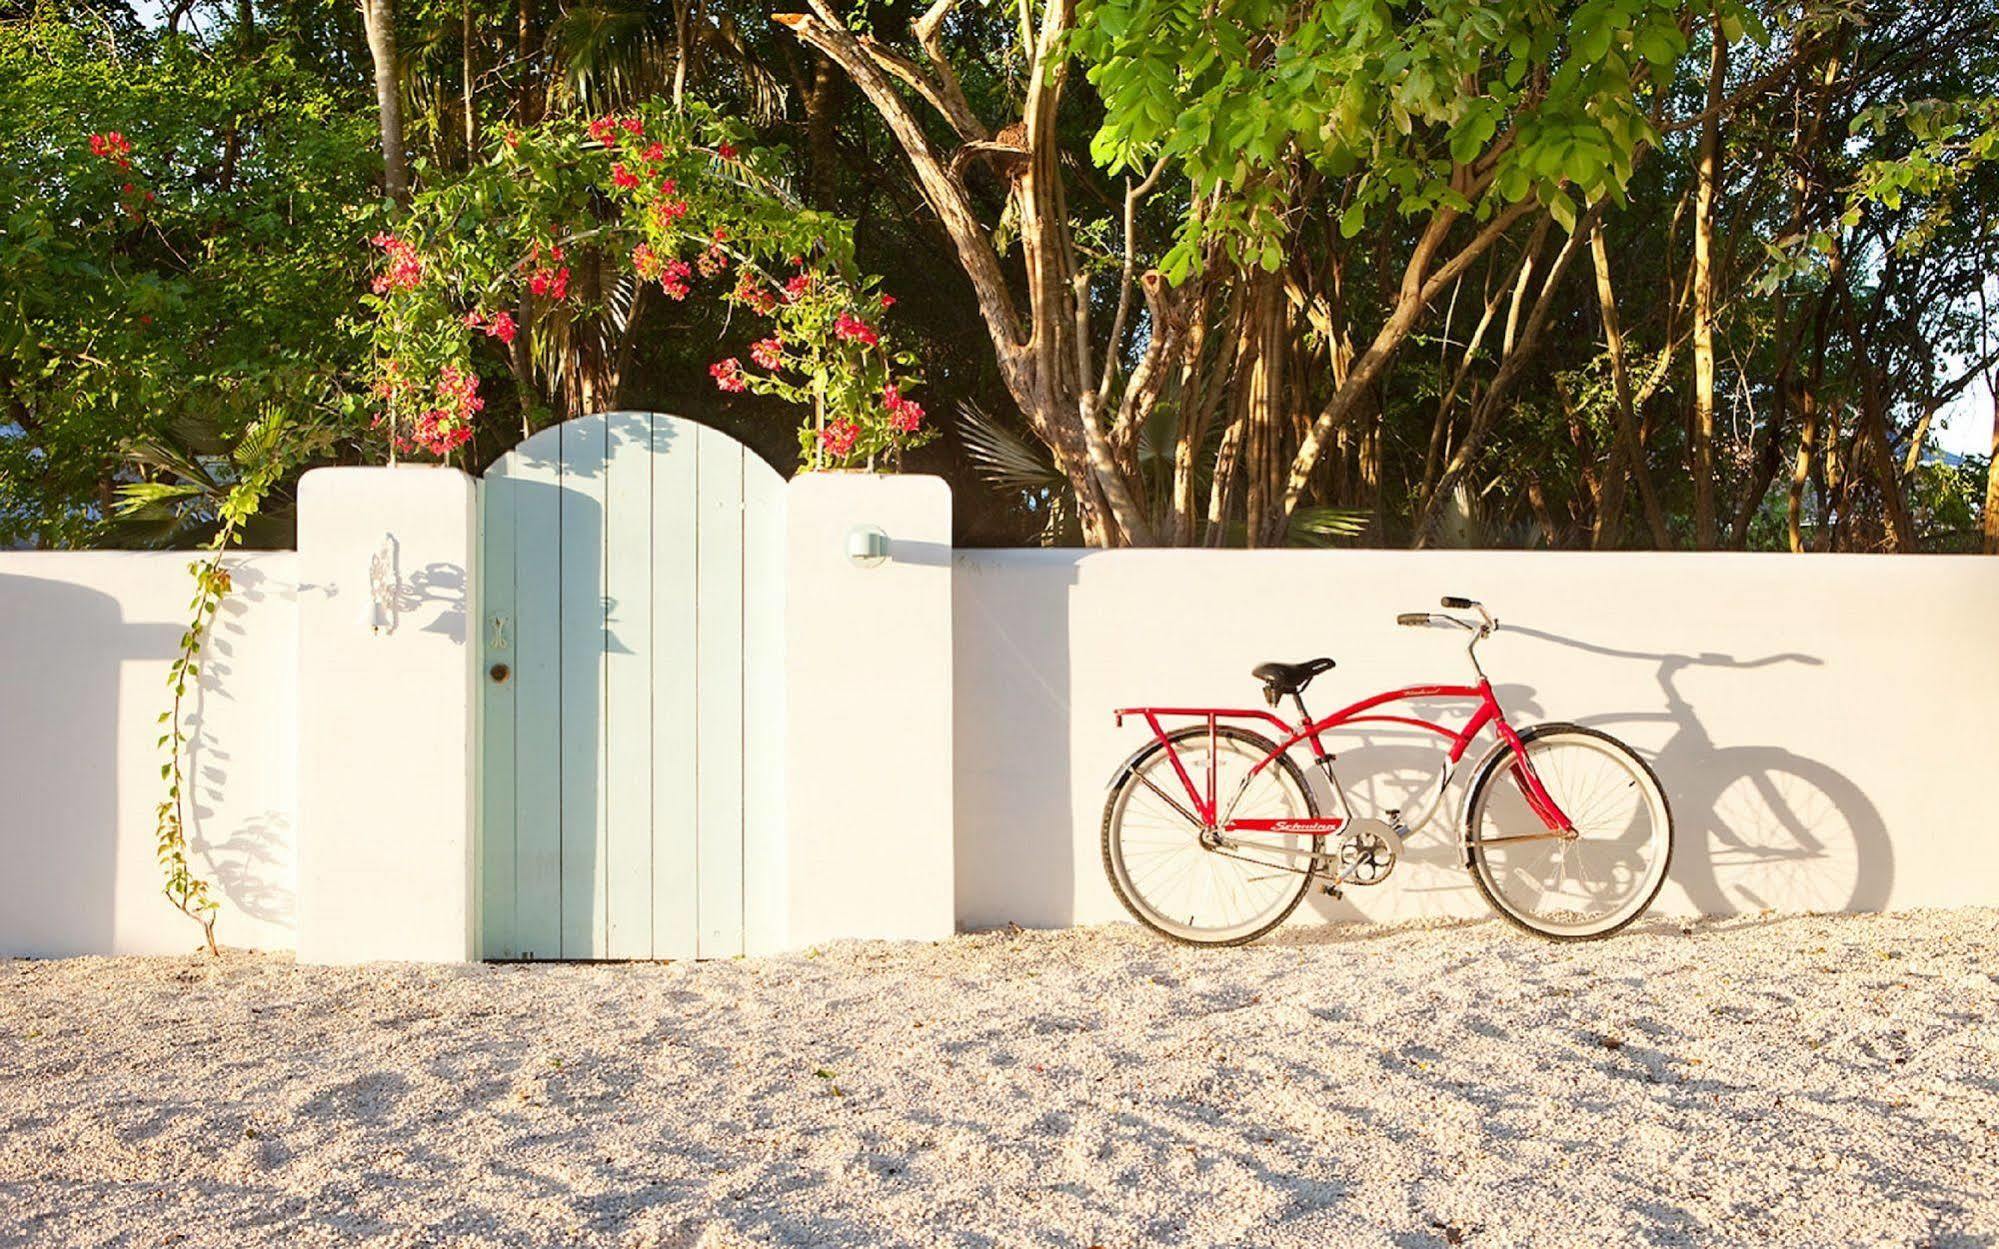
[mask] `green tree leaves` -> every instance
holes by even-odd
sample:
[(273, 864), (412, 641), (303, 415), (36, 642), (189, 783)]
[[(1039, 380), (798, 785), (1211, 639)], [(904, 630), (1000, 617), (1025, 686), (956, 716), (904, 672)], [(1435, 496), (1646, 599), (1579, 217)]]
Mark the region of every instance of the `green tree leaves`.
[[(1587, 0), (1571, 5), (1512, 0), (1321, 0), (1297, 5), (1258, 0), (1097, 0), (1083, 5), (1073, 47), (1106, 105), (1091, 155), (1111, 172), (1143, 167), (1162, 155), (1177, 161), (1193, 185), (1189, 222), (1166, 266), (1169, 275), (1189, 273), (1204, 242), (1219, 236), (1238, 263), (1264, 264), (1283, 227), (1273, 211), (1290, 179), (1305, 169), (1341, 179), (1365, 171), (1338, 223), (1349, 238), (1381, 210), (1409, 215), (1445, 206), (1485, 216), (1501, 205), (1535, 197), (1568, 226), (1579, 204), (1622, 194), (1639, 150), (1657, 140), (1646, 111), (1687, 50), (1686, 13), (1675, 0)], [(1730, 29), (1762, 30), (1754, 19), (1729, 8)]]

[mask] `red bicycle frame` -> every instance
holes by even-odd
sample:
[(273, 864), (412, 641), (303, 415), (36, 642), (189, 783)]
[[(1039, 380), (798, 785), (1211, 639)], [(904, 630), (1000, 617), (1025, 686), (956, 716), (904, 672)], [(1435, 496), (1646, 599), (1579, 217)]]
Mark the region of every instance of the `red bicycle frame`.
[[(1252, 720), (1268, 723), (1284, 736), (1278, 745), (1250, 769), (1244, 783), (1301, 742), (1309, 742), (1319, 761), (1332, 758), (1321, 740), (1324, 733), (1346, 726), (1365, 723), (1392, 724), (1426, 730), (1449, 740), (1447, 769), (1455, 768), (1474, 739), (1489, 726), (1514, 756), (1512, 771), (1529, 806), (1551, 834), (1572, 834), (1575, 826), (1550, 796), (1531, 765), (1519, 735), (1507, 723), (1488, 680), (1481, 676), (1477, 685), (1421, 685), (1402, 688), (1364, 699), (1318, 720), (1307, 720), (1296, 728), (1269, 710), (1234, 708), (1134, 707), (1116, 711), (1119, 726), (1126, 715), (1143, 717), (1159, 745), (1163, 746), (1201, 827), (1226, 831), (1292, 833), (1322, 837), (1336, 832), (1345, 822), (1343, 818), (1220, 819), (1214, 766), (1208, 767), (1205, 785), (1197, 785), (1160, 718), (1193, 718), (1205, 720), (1212, 743), (1217, 723), (1223, 720)], [(1411, 715), (1367, 713), (1392, 702), (1455, 697), (1476, 700), (1479, 706), (1462, 728), (1457, 730)]]

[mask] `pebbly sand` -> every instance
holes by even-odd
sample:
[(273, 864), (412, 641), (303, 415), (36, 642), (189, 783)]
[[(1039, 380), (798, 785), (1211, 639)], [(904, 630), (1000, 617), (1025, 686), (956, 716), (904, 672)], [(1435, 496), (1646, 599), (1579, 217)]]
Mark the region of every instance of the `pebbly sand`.
[(1608, 942), (1560, 948), (1494, 923), (1297, 929), (1250, 949), (1206, 953), (1171, 947), (1131, 927), (966, 936), (938, 945), (843, 943), (807, 955), (689, 965), (301, 968), (270, 956), (0, 962), (0, 1244), (55, 1245), (1247, 1246), (1991, 1245), (1999, 1230), (1999, 910), (1647, 924)]

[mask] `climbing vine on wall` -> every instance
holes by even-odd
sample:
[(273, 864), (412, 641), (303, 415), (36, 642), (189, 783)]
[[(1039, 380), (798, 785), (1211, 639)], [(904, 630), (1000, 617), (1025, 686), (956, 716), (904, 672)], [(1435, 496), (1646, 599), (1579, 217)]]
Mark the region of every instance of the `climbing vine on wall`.
[(188, 621), (168, 670), (169, 705), (158, 717), (162, 732), (157, 743), (167, 755), (160, 768), (166, 791), (156, 809), (156, 857), (163, 874), (163, 894), (176, 909), (200, 925), (208, 953), (219, 954), (215, 927), (220, 905), (207, 880), (195, 872), (190, 860), (186, 826), (188, 733), (185, 712), (189, 695), (198, 691), (205, 645), (218, 609), (234, 586), (223, 559), (273, 486), (295, 462), (305, 442), (292, 437), (280, 411), (268, 408), (236, 447), (225, 486), (213, 492), (190, 480), (144, 482), (123, 487), (120, 508), (129, 513), (209, 492), (219, 525), (203, 556), (188, 565), (195, 586)]
[[(801, 446), (810, 467), (878, 465), (933, 436), (912, 393), (921, 383), (913, 356), (890, 345), (883, 323), (893, 301), (855, 267), (850, 223), (801, 205), (776, 174), (777, 154), (752, 146), (740, 127), (705, 107), (692, 103), (588, 120), (561, 119), (497, 135), (482, 164), (416, 194), (407, 215), (371, 240), (380, 255), (368, 303), (374, 315), (376, 421), (391, 453), (447, 457), (469, 442), (485, 411), (487, 374), (505, 369), (524, 398), (549, 393), (572, 415), (611, 406), (645, 305), (652, 300), (685, 301), (706, 288), (760, 323), (738, 354), (723, 355), (708, 371), (721, 390), (772, 394), (803, 409)], [(523, 403), (523, 436), (532, 415)]]

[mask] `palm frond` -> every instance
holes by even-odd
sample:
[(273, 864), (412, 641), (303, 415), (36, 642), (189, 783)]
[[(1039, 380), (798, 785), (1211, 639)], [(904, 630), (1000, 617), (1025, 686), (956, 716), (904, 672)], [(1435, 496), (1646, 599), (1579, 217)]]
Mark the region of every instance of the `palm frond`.
[(959, 439), (976, 472), (990, 484), (1002, 490), (1046, 491), (1066, 491), (1069, 484), (1045, 449), (1000, 424), (976, 404), (967, 402), (959, 405)]
[(1362, 510), (1331, 507), (1298, 508), (1291, 516), (1287, 536), (1287, 544), (1292, 546), (1329, 547), (1341, 539), (1357, 537), (1366, 531), (1371, 521), (1370, 513)]

